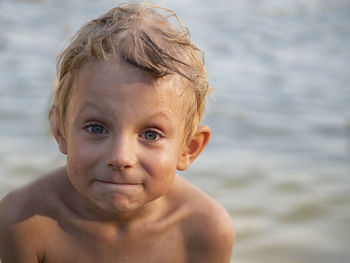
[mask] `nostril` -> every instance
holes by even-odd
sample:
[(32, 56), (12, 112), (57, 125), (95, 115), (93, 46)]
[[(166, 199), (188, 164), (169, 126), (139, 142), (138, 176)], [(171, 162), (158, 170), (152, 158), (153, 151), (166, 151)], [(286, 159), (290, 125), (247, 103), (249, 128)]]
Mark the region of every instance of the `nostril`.
[(124, 169), (133, 167), (136, 163), (136, 159), (134, 155), (129, 153), (130, 154), (118, 155), (111, 155), (107, 158), (105, 162), (108, 167), (118, 170), (122, 170)]

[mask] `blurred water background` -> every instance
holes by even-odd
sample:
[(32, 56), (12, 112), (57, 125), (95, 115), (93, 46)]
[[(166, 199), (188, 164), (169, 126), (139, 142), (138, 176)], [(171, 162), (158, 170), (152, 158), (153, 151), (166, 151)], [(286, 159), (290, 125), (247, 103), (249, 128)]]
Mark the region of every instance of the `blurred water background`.
[[(226, 207), (236, 224), (236, 242), (231, 262), (254, 263), (318, 263), (323, 262), (350, 263), (350, 87), (350, 0), (160, 0), (154, 2), (177, 11), (185, 26), (191, 28), (192, 38), (205, 51), (208, 74), (215, 93), (209, 103), (205, 122), (211, 126), (213, 134), (210, 145), (184, 176)], [(38, 0), (34, 1), (0, 0), (0, 198), (12, 189), (21, 185), (47, 170), (63, 163), (64, 159), (47, 130), (46, 113), (55, 72), (55, 58), (67, 40), (83, 23), (117, 5), (120, 1), (68, 0)]]

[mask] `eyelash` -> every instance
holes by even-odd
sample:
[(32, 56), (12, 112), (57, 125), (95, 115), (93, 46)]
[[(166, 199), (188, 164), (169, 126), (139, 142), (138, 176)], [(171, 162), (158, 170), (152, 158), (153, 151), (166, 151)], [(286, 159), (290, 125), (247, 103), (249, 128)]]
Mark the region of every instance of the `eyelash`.
[[(140, 134), (140, 136), (141, 138), (146, 140), (149, 141), (153, 141), (151, 142), (155, 141), (154, 142), (159, 140), (160, 139), (164, 137), (160, 132), (155, 129), (148, 129), (144, 131)], [(148, 132), (152, 132), (156, 134), (154, 135), (158, 136), (153, 140), (151, 139), (147, 139), (145, 135)]]
[[(156, 142), (163, 138), (165, 136), (156, 129), (148, 129), (144, 131), (138, 136), (140, 137), (148, 142)], [(84, 128), (89, 134), (94, 135), (104, 135), (109, 133), (109, 132), (102, 124), (93, 122), (92, 123), (88, 123), (88, 124), (84, 126)], [(145, 134), (148, 132), (152, 132), (155, 133), (156, 137), (155, 139), (147, 139)], [(94, 126), (99, 126), (101, 129), (102, 127), (102, 132), (94, 132), (91, 130)]]
[[(98, 123), (88, 123), (85, 127), (84, 125), (84, 129), (88, 131), (90, 134), (97, 135), (105, 134), (109, 133), (107, 129), (102, 125)], [(100, 132), (94, 132), (91, 130), (93, 127), (97, 127), (97, 126), (102, 128), (102, 132), (98, 133)]]
[[(164, 135), (157, 130), (155, 129), (148, 129), (144, 131), (138, 136), (145, 140), (151, 142), (155, 142), (162, 138), (164, 138)], [(99, 135), (108, 134), (109, 132), (104, 126), (98, 123), (89, 123), (83, 127), (89, 133), (93, 135)], [(147, 139), (145, 134), (148, 132), (152, 132), (155, 133), (156, 137), (155, 139)], [(94, 132), (91, 130), (94, 126), (98, 126), (102, 128), (102, 132)]]

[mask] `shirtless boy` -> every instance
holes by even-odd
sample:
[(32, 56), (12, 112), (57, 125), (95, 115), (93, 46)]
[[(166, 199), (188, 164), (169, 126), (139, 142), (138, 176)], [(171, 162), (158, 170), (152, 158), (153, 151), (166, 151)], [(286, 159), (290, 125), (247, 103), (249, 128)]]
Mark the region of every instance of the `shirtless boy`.
[(82, 27), (59, 57), (58, 85), (54, 92), (49, 118), (51, 129), (61, 152), (67, 156), (66, 165), (42, 175), (29, 184), (13, 191), (3, 198), (0, 204), (0, 257), (3, 263), (29, 263), (33, 262), (58, 263), (110, 263), (125, 262), (136, 263), (207, 262), (224, 263), (230, 261), (234, 235), (232, 222), (225, 209), (176, 173), (177, 169), (183, 171), (195, 160), (210, 139), (210, 129), (200, 124), (209, 87), (200, 52), (189, 39), (188, 33), (182, 26), (176, 27), (168, 21), (169, 14), (176, 15), (169, 10), (157, 8), (148, 3), (121, 5)]

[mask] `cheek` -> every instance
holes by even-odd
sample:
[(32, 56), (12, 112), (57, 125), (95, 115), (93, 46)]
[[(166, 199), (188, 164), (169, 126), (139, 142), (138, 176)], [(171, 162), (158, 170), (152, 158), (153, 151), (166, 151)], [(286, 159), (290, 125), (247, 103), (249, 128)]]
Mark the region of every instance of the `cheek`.
[(84, 193), (89, 185), (90, 184), (90, 180), (93, 176), (94, 172), (96, 169), (98, 161), (97, 160), (96, 151), (85, 145), (84, 146), (80, 145), (76, 145), (76, 147), (70, 147), (67, 156), (66, 167), (69, 179), (72, 184), (80, 193)]
[(164, 148), (159, 150), (150, 152), (145, 154), (143, 158), (143, 165), (152, 178), (161, 181), (159, 182), (164, 182), (168, 180), (168, 178), (172, 178), (176, 173), (177, 159), (178, 159), (177, 152), (172, 149), (168, 148)]
[(78, 138), (72, 138), (71, 143), (68, 143), (67, 161), (67, 165), (70, 169), (76, 173), (84, 170), (89, 169), (98, 163), (103, 155), (101, 151), (102, 147), (95, 145), (92, 143), (88, 143)]

